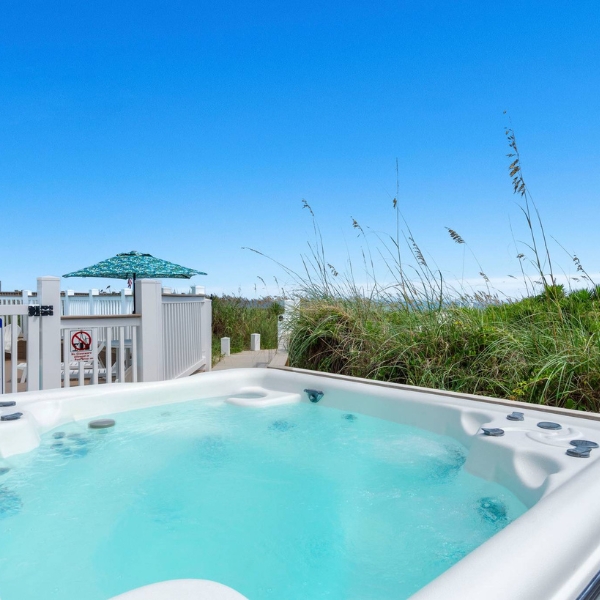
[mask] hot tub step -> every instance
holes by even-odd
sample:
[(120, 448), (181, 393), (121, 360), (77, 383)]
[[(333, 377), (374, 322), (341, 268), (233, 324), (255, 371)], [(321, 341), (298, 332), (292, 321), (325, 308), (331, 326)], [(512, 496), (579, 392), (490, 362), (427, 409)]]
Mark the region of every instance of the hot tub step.
[(256, 407), (264, 407), (295, 403), (301, 402), (301, 398), (300, 394), (275, 391), (259, 388), (245, 388), (225, 400), (225, 402), (239, 406)]

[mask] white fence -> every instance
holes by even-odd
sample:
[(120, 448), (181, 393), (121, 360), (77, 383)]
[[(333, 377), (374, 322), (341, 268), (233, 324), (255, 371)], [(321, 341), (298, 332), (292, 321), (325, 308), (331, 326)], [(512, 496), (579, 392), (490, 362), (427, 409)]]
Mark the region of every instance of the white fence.
[(162, 311), (163, 335), (163, 379), (171, 379), (186, 376), (211, 363), (211, 326), (212, 322), (211, 301), (201, 297), (185, 296), (163, 296)]
[[(0, 294), (0, 317), (4, 326), (1, 331), (0, 344), (9, 362), (0, 361), (0, 393), (119, 382), (154, 381), (186, 376), (201, 369), (211, 370), (212, 302), (204, 296), (202, 287), (199, 294), (163, 294), (160, 283), (152, 280), (136, 280), (136, 315), (130, 314), (133, 304), (129, 290), (110, 295), (99, 295), (93, 290), (88, 294), (60, 293), (60, 279), (53, 277), (38, 278), (38, 293)], [(85, 359), (75, 361), (71, 352), (74, 332), (83, 332), (91, 339)], [(19, 342), (26, 342), (26, 359), (18, 358)]]

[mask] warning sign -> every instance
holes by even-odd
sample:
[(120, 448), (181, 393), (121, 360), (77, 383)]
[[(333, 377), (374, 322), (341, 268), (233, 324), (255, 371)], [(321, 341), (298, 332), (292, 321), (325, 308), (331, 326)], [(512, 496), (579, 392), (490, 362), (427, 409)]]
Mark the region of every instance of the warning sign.
[(72, 333), (71, 338), (70, 347), (71, 361), (76, 362), (83, 362), (92, 360), (92, 336), (91, 332), (82, 330)]

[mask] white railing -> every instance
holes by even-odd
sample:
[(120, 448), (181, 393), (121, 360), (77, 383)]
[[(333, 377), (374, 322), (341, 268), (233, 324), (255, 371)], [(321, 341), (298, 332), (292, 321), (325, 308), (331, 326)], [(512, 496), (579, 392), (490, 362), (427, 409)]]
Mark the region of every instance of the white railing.
[(163, 378), (164, 380), (186, 376), (202, 368), (209, 371), (211, 367), (211, 336), (212, 312), (211, 301), (201, 296), (175, 295), (162, 295)]
[(67, 316), (117, 315), (132, 314), (133, 310), (133, 300), (132, 291), (128, 289), (123, 289), (120, 293), (104, 294), (100, 294), (98, 290), (90, 290), (88, 294), (79, 294), (69, 290), (64, 295), (61, 302), (62, 308), (62, 315)]

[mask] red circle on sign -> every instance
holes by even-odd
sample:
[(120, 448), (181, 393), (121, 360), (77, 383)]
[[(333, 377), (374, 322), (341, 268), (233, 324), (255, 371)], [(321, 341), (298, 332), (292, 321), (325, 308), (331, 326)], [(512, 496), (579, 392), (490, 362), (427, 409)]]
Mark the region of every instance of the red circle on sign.
[(72, 335), (71, 342), (71, 346), (73, 350), (78, 351), (85, 351), (90, 350), (91, 346), (91, 337), (89, 333), (85, 331), (78, 331)]

